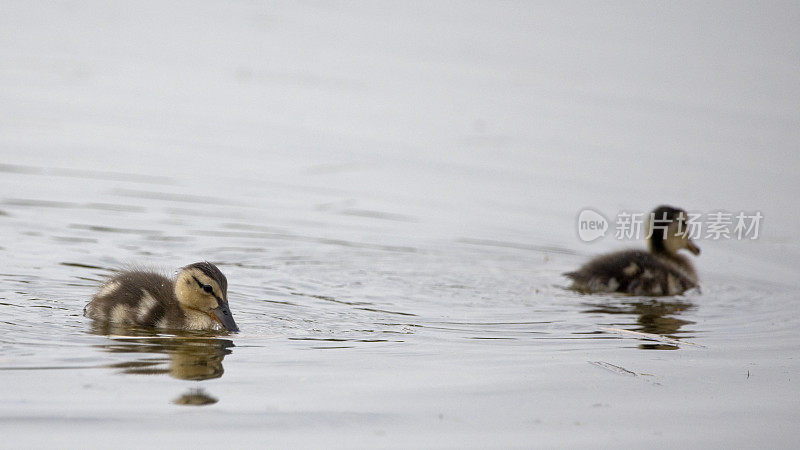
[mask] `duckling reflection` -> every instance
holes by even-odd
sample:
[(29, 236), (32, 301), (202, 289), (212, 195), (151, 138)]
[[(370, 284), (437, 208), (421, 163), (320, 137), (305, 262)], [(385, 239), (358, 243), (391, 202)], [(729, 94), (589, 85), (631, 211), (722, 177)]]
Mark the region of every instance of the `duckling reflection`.
[[(233, 341), (190, 334), (178, 336), (148, 336), (147, 331), (128, 329), (124, 335), (129, 337), (112, 337), (109, 343), (101, 346), (102, 350), (111, 353), (120, 353), (138, 355), (130, 361), (108, 365), (107, 367), (122, 369), (120, 373), (146, 375), (167, 374), (174, 378), (185, 380), (203, 380), (219, 378), (224, 374), (223, 362), (224, 356), (232, 353)], [(102, 334), (108, 334), (105, 329)]]
[(205, 393), (204, 389), (191, 389), (179, 397), (173, 400), (174, 404), (182, 405), (201, 406), (213, 404), (217, 403), (219, 400)]
[[(683, 338), (687, 336), (677, 336), (681, 328), (694, 322), (674, 317), (696, 306), (691, 302), (683, 300), (667, 301), (661, 301), (652, 299), (637, 301), (625, 301), (621, 303), (586, 304), (585, 313), (592, 313), (637, 315), (636, 321), (639, 326), (630, 330), (638, 332), (656, 334), (677, 339)], [(677, 346), (668, 344), (649, 342), (638, 345), (640, 349), (676, 350)]]

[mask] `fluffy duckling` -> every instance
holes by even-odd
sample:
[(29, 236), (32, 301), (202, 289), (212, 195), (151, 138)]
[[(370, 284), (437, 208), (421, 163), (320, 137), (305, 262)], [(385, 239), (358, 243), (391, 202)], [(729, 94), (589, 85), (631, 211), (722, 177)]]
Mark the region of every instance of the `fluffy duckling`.
[(698, 285), (698, 278), (690, 260), (677, 252), (682, 249), (686, 249), (698, 256), (701, 250), (689, 239), (687, 225), (687, 213), (681, 209), (668, 206), (659, 206), (651, 214), (647, 225), (652, 232), (648, 240), (649, 252), (641, 250), (626, 250), (599, 256), (593, 259), (574, 272), (565, 273), (573, 282), (571, 289), (589, 293), (620, 292), (635, 295), (656, 296), (680, 294)]
[(84, 309), (84, 315), (97, 321), (115, 324), (186, 330), (216, 330), (221, 328), (233, 332), (239, 331), (228, 306), (227, 293), (227, 279), (215, 265), (208, 262), (198, 262), (182, 268), (178, 273), (174, 281), (156, 273), (140, 270), (124, 271), (105, 282)]

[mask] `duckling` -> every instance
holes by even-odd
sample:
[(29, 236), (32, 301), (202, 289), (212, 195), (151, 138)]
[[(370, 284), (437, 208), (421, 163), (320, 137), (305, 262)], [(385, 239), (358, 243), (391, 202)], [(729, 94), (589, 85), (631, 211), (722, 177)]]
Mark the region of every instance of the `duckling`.
[(563, 274), (574, 282), (570, 288), (587, 293), (620, 292), (635, 295), (657, 296), (681, 294), (687, 290), (698, 286), (698, 278), (692, 263), (683, 255), (676, 253), (682, 249), (686, 249), (696, 255), (700, 255), (700, 250), (689, 237), (687, 226), (687, 214), (684, 210), (669, 206), (659, 206), (651, 214), (647, 225), (651, 231), (648, 241), (649, 252), (641, 250), (626, 250), (599, 256), (591, 260), (576, 271)]
[(228, 305), (227, 294), (227, 280), (223, 273), (213, 264), (208, 262), (198, 262), (181, 268), (174, 281), (157, 273), (137, 269), (125, 271), (107, 280), (84, 309), (84, 315), (96, 321), (115, 324), (186, 330), (216, 330), (221, 328), (233, 332), (239, 331)]

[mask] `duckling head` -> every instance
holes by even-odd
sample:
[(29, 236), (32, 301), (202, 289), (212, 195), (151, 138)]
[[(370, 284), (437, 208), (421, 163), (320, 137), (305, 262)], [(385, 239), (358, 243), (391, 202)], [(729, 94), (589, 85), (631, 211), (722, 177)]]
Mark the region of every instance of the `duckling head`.
[(184, 267), (179, 271), (175, 284), (175, 295), (180, 304), (184, 309), (195, 310), (207, 315), (214, 321), (220, 324), (225, 330), (233, 332), (239, 331), (228, 305), (227, 294), (227, 280), (223, 273), (213, 264), (206, 262), (199, 262)]
[(696, 255), (700, 255), (700, 250), (689, 237), (688, 226), (688, 215), (683, 209), (663, 205), (656, 208), (651, 214), (648, 223), (648, 228), (651, 232), (648, 242), (651, 251), (655, 253), (666, 253), (670, 255), (675, 255), (680, 249), (686, 249)]

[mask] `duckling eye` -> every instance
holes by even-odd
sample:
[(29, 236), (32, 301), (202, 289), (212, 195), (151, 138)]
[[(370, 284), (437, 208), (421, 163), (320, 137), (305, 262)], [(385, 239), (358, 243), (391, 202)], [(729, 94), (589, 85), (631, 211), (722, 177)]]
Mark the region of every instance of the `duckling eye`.
[(203, 285), (202, 287), (205, 292), (211, 294), (209, 293), (213, 293), (213, 288), (209, 285)]

